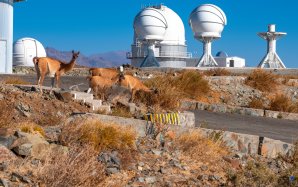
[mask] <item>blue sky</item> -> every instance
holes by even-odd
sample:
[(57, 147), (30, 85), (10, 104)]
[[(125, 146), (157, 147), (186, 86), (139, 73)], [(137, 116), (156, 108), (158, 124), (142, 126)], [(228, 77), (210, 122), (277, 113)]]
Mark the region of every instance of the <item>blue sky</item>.
[(99, 0), (80, 1), (78, 0), (27, 0), (27, 2), (19, 3), (15, 4), (14, 15), (14, 40), (23, 37), (31, 37), (35, 38), (47, 46), (53, 47), (60, 50), (79, 50), (88, 55), (96, 53), (118, 50), (124, 50), (129, 51), (133, 35), (133, 27), (132, 27), (134, 16), (139, 12), (142, 5), (163, 3), (177, 13), (183, 21), (185, 26), (188, 49), (190, 52), (202, 54), (202, 45), (193, 38), (192, 32), (188, 24), (188, 17), (191, 11), (197, 6), (204, 3), (212, 3), (217, 5), (223, 9), (227, 16), (228, 22), (221, 39), (213, 43), (213, 55), (218, 51), (225, 51), (231, 56), (238, 56), (246, 58), (248, 66), (256, 66), (264, 56), (266, 51), (266, 43), (255, 34), (260, 31), (266, 31), (268, 23), (273, 23), (277, 24), (277, 31), (283, 31), (289, 33), (286, 37), (278, 41), (277, 50), (279, 55), (285, 63), (287, 67), (298, 67), (297, 55), (298, 33), (298, 26), (297, 22), (298, 16), (298, 0), (286, 0), (282, 1), (274, 0), (251, 0), (247, 1), (233, 0), (164, 0), (160, 1), (154, 0), (109, 0), (111, 1)]

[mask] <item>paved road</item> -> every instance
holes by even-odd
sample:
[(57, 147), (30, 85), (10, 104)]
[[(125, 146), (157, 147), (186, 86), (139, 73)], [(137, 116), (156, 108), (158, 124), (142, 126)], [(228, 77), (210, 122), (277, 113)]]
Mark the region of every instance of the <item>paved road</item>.
[(258, 117), (247, 116), (236, 114), (215, 113), (206, 111), (192, 111), (195, 113), (196, 121), (196, 126), (200, 126), (201, 123), (204, 123), (206, 128), (221, 130), (225, 130), (233, 132), (263, 136), (270, 138), (287, 142), (292, 143), (298, 140), (298, 122), (296, 121)]
[[(298, 121), (292, 121), (279, 119), (275, 119), (259, 117), (255, 117), (239, 115), (235, 114), (213, 113), (206, 111), (194, 111), (196, 116), (196, 125), (199, 126), (201, 122), (206, 122), (208, 128), (212, 129), (227, 130), (227, 131), (243, 133), (247, 134), (251, 134), (268, 137), (274, 139), (280, 140), (291, 143), (298, 140)], [(63, 76), (61, 81), (62, 85), (62, 88), (67, 89), (73, 85), (80, 84), (84, 84), (79, 86), (80, 90), (86, 90), (88, 87), (88, 82), (85, 77), (81, 77)], [(36, 75), (0, 75), (0, 81), (7, 77), (14, 76), (12, 77), (18, 76), (23, 79), (35, 85), (36, 81)], [(50, 79), (46, 78), (44, 86), (50, 86)]]

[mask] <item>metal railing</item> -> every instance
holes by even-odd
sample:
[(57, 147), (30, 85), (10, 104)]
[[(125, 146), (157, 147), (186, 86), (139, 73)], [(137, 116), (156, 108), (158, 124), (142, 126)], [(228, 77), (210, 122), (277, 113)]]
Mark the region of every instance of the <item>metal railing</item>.
[[(177, 51), (167, 52), (163, 51), (161, 52), (157, 55), (156, 56), (156, 57), (160, 57), (175, 58), (191, 58), (193, 57), (191, 52), (185, 52)], [(127, 52), (126, 54), (126, 58), (128, 59), (137, 58), (143, 58), (147, 56), (147, 52), (146, 52), (142, 54), (133, 55), (131, 52)]]

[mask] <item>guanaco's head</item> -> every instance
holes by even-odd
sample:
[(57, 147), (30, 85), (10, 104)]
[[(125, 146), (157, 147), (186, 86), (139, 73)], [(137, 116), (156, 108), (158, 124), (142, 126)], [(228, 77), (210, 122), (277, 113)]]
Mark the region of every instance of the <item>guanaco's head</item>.
[(74, 50), (72, 51), (73, 57), (72, 57), (75, 61), (79, 56), (80, 52), (78, 51), (79, 52), (75, 52)]

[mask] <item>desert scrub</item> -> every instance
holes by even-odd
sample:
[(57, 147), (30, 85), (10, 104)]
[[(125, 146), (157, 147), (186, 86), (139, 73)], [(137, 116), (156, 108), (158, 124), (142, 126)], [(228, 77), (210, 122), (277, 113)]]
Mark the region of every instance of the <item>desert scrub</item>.
[(21, 131), (26, 133), (35, 134), (37, 133), (43, 136), (44, 137), (45, 137), (45, 133), (43, 128), (40, 126), (34, 123), (30, 123), (29, 122), (21, 124), (19, 128), (20, 128)]
[(135, 148), (136, 134), (132, 127), (126, 127), (114, 124), (106, 124), (99, 121), (87, 121), (82, 124), (76, 123), (67, 126), (62, 129), (62, 133), (60, 139), (61, 143), (65, 145), (90, 145), (96, 150), (131, 150)]
[(293, 112), (295, 110), (295, 106), (292, 103), (290, 99), (290, 98), (283, 94), (278, 94), (272, 99), (271, 100), (269, 108), (270, 110), (284, 112)]
[(231, 72), (223, 68), (214, 68), (210, 69), (204, 72), (205, 75), (210, 76), (231, 76)]
[(14, 109), (13, 105), (9, 104), (2, 100), (1, 102), (0, 100), (0, 109), (1, 107), (0, 112), (0, 128), (7, 127), (9, 127), (12, 122), (14, 114)]
[(168, 74), (167, 76), (163, 77), (156, 77), (152, 79), (145, 81), (145, 85), (149, 87), (157, 90), (157, 94), (151, 93), (150, 94), (146, 93), (140, 93), (136, 95), (137, 100), (146, 104), (147, 105), (158, 105), (162, 109), (171, 110), (176, 109), (179, 105), (180, 100), (187, 99), (195, 99), (203, 95), (207, 94), (210, 90), (210, 88), (207, 80), (204, 79), (202, 74), (197, 71), (186, 70), (181, 72), (178, 76), (172, 76), (172, 74)]
[(245, 81), (245, 84), (251, 87), (259, 90), (263, 92), (270, 92), (275, 90), (278, 85), (277, 78), (277, 76), (272, 74), (273, 73), (260, 69), (256, 69), (249, 74)]
[(128, 107), (120, 105), (116, 105), (113, 109), (112, 107), (112, 114), (110, 115), (115, 116), (129, 118), (133, 117), (134, 116), (130, 113), (130, 109)]
[(16, 77), (7, 77), (9, 78), (5, 78), (3, 82), (5, 84), (22, 85), (29, 85), (30, 83), (20, 78)]
[(233, 172), (229, 173), (228, 177), (231, 182), (236, 186), (276, 186), (276, 185), (278, 178), (275, 173), (268, 168), (265, 163), (260, 162), (256, 161), (248, 161), (248, 162), (245, 168), (241, 171)]
[(262, 99), (254, 98), (250, 101), (252, 102), (249, 102), (248, 107), (251, 108), (260, 109), (264, 109), (265, 108), (264, 103)]

